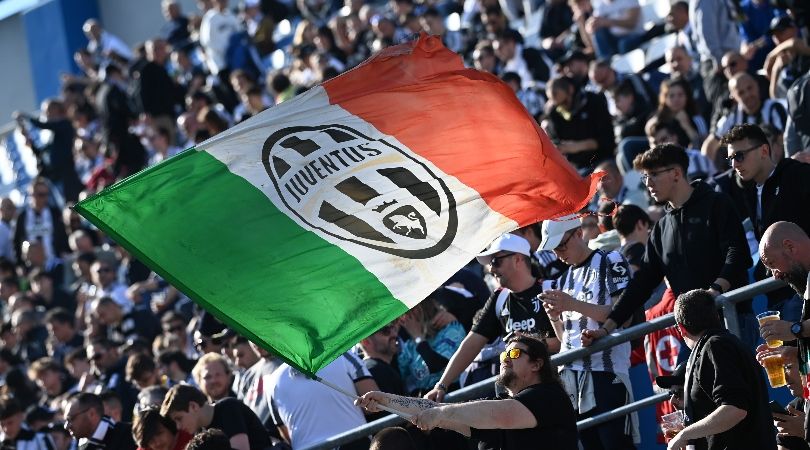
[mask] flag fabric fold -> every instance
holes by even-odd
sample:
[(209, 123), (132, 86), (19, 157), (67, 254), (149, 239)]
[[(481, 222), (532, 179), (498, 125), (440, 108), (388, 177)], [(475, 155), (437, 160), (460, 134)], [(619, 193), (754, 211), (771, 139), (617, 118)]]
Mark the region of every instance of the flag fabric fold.
[(260, 344), (303, 372), (312, 375), (347, 349), (420, 302), (500, 234), (528, 224), (579, 211), (594, 194), (598, 177), (581, 178), (553, 145), (505, 84), (491, 75), (464, 68), (459, 57), (442, 46), (439, 38), (422, 35), (416, 41), (388, 48), (348, 72), (268, 110), (160, 164), (132, 176), (77, 204), (76, 210), (195, 301), (238, 332)]

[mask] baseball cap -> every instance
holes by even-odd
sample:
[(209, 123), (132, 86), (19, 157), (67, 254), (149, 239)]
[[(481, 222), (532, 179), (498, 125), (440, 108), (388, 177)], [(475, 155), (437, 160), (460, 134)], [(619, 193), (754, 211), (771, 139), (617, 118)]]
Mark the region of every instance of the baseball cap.
[(523, 254), (523, 255), (530, 256), (531, 251), (529, 242), (523, 237), (508, 233), (502, 235), (492, 242), (486, 250), (475, 257), (481, 265), (486, 265), (490, 263), (493, 255), (499, 252), (504, 251)]
[(776, 32), (784, 30), (795, 26), (794, 22), (790, 17), (786, 16), (782, 16), (778, 17), (774, 17), (771, 21), (769, 27), (768, 34), (771, 35)]
[(658, 386), (663, 389), (670, 389), (676, 385), (685, 385), (686, 363), (680, 363), (674, 370), (671, 375), (667, 376), (659, 376), (655, 378), (655, 381)]
[(563, 237), (566, 232), (580, 227), (581, 223), (579, 214), (573, 214), (554, 219), (544, 221), (542, 226), (540, 250), (552, 250), (560, 245)]

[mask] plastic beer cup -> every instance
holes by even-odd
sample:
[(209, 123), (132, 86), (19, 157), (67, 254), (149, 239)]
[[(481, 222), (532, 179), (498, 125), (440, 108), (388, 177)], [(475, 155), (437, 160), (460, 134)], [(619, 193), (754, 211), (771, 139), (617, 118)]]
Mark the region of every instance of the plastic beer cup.
[(666, 441), (668, 442), (684, 428), (684, 418), (683, 411), (678, 410), (678, 411), (661, 416), (661, 428)]
[(786, 386), (786, 377), (782, 358), (777, 355), (771, 355), (766, 357), (762, 360), (767, 373), (768, 378), (770, 385), (774, 388)]
[[(780, 311), (766, 311), (756, 316), (760, 326), (760, 327), (766, 322), (774, 320), (780, 320)], [(771, 348), (775, 348), (783, 345), (783, 341), (776, 339), (770, 339), (766, 341), (767, 345)]]

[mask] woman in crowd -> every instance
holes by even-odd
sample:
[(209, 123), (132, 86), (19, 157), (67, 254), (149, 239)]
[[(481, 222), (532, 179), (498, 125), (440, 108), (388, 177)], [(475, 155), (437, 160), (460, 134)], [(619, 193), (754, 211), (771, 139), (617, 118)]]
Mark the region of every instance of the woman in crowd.
[(695, 100), (692, 95), (692, 91), (688, 81), (682, 78), (676, 77), (664, 81), (661, 86), (658, 109), (653, 118), (660, 122), (676, 121), (683, 131), (685, 140), (689, 142), (691, 147), (698, 148), (708, 135), (708, 127), (706, 121), (700, 114)]

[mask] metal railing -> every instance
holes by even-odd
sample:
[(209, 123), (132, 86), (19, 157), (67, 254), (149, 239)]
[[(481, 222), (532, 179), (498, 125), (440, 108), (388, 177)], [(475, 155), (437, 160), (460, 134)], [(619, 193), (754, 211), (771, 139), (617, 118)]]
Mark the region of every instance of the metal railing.
[[(594, 342), (591, 346), (556, 354), (551, 357), (551, 363), (560, 366), (612, 347), (644, 336), (652, 332), (667, 328), (675, 324), (674, 313), (665, 315), (611, 334)], [(739, 337), (739, 325), (736, 312), (736, 304), (740, 302), (785, 286), (784, 282), (769, 278), (726, 293), (716, 298), (717, 307), (722, 308), (727, 328)], [(320, 443), (301, 450), (324, 450), (334, 448), (374, 434), (382, 429), (403, 424), (405, 420), (395, 415), (390, 415), (351, 430), (331, 437)], [(612, 411), (580, 421), (577, 425), (578, 429), (586, 429), (656, 404), (668, 398), (669, 393), (659, 393), (634, 402)], [(445, 402), (458, 402), (476, 399), (491, 395), (496, 377), (492, 377), (446, 395)]]

